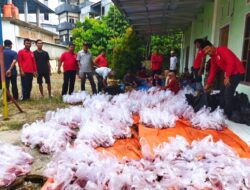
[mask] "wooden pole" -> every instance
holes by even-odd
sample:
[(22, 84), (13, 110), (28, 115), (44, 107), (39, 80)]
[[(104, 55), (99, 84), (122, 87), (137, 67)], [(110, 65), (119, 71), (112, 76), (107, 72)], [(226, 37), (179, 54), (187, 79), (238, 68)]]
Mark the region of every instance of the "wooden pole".
[(6, 83), (5, 78), (4, 59), (3, 48), (3, 43), (2, 28), (2, 24), (1, 7), (0, 10), (0, 61), (1, 73), (2, 87), (3, 107), (3, 117), (4, 119), (8, 119), (9, 114), (8, 113), (7, 95)]

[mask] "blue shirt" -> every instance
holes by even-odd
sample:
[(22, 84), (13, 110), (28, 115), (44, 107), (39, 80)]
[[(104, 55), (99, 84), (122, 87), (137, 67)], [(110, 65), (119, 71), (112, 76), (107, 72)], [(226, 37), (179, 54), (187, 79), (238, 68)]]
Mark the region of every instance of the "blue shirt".
[[(13, 60), (17, 60), (17, 53), (9, 48), (4, 48), (4, 60), (5, 72), (9, 69), (13, 61)], [(14, 66), (12, 70), (11, 75), (17, 75), (17, 73), (16, 66)]]

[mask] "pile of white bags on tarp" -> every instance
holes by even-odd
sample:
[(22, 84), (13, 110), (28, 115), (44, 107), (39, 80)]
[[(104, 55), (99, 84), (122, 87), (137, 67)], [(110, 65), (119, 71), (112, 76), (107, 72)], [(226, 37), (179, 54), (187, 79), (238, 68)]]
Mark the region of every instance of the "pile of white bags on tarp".
[[(130, 127), (133, 123), (132, 114), (140, 114), (140, 122), (149, 127), (162, 128), (174, 127), (176, 122), (180, 117), (191, 121), (194, 127), (204, 129), (211, 129), (220, 130), (225, 127), (224, 120), (225, 119), (222, 111), (219, 108), (210, 114), (209, 108), (203, 108), (200, 112), (194, 113), (193, 108), (188, 105), (185, 99), (186, 90), (182, 91), (175, 95), (169, 91), (157, 91), (153, 90), (148, 92), (142, 91), (133, 91), (129, 93), (121, 94), (113, 97), (106, 94), (99, 94), (91, 96), (85, 92), (77, 93), (63, 97), (66, 102), (75, 102), (80, 101), (84, 104), (81, 106), (70, 106), (72, 107), (47, 112), (45, 121), (39, 121), (35, 122), (30, 125), (24, 125), (22, 132), (22, 142), (31, 147), (39, 147), (41, 152), (45, 153), (49, 153), (64, 149), (69, 142), (70, 144), (77, 135), (76, 142), (82, 141), (87, 142), (94, 147), (101, 146), (105, 147), (112, 146), (116, 139), (131, 137)], [(78, 135), (72, 129), (79, 129)]]
[(25, 175), (31, 171), (31, 165), (33, 161), (33, 157), (26, 153), (19, 147), (9, 144), (4, 143), (0, 143), (0, 187), (7, 186), (14, 182), (17, 176)]
[(237, 156), (231, 148), (226, 145), (221, 141), (213, 142), (210, 136), (207, 137), (200, 141), (194, 141), (191, 145), (182, 137), (170, 138), (169, 143), (165, 143), (161, 145), (154, 150), (155, 155), (154, 159), (147, 159), (147, 156), (140, 160), (126, 160), (118, 161), (115, 157), (106, 156), (105, 154), (96, 152), (92, 147), (87, 144), (79, 144), (73, 148), (68, 148), (63, 152), (57, 155), (51, 163), (49, 163), (45, 173), (46, 176), (54, 178), (53, 188), (59, 187), (66, 190), (72, 189), (87, 190), (101, 190), (105, 189), (110, 190), (133, 189), (137, 190), (146, 189), (181, 189), (185, 188), (190, 190), (205, 189), (227, 189), (231, 190), (246, 189), (250, 189), (250, 159), (242, 159)]

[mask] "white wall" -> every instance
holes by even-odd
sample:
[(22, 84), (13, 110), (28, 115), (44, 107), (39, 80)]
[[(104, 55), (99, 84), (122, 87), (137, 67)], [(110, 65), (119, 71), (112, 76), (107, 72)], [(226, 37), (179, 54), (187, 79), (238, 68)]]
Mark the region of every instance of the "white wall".
[[(2, 22), (3, 26), (3, 40), (4, 40), (8, 39), (12, 41), (13, 44), (13, 48), (11, 48), (15, 51), (19, 51), (19, 50), (24, 48), (23, 43), (24, 38), (22, 37), (18, 37), (19, 35), (19, 26), (12, 24), (8, 21), (4, 21)], [(44, 46), (44, 50), (48, 51), (50, 55), (51, 59), (58, 59), (62, 53), (63, 52), (66, 50), (66, 47), (57, 44), (47, 43), (45, 41)], [(34, 41), (32, 44), (31, 50), (35, 50), (36, 48)]]
[[(59, 24), (59, 20), (58, 15), (57, 15), (53, 13), (54, 14), (49, 14), (49, 20), (45, 20), (44, 18), (44, 14), (41, 13), (40, 16), (40, 23), (53, 25), (57, 25)], [(50, 9), (55, 10), (55, 8), (59, 5), (58, 0), (48, 0), (48, 6)], [(36, 23), (36, 14), (29, 14), (28, 17), (28, 22), (32, 23)], [(45, 27), (41, 26), (41, 27), (50, 31), (53, 32), (57, 33), (57, 31), (52, 28)], [(19, 18), (21, 18), (19, 19), (23, 21), (25, 20), (24, 15), (25, 14), (20, 14)], [(43, 3), (44, 3), (44, 0), (38, 0)]]

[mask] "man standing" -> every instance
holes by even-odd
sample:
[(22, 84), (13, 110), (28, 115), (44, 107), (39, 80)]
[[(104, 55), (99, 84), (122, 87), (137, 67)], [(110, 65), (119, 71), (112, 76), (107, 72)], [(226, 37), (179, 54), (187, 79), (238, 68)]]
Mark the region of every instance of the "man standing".
[(97, 56), (94, 62), (94, 64), (98, 67), (108, 67), (108, 62), (107, 58), (105, 54), (106, 54), (104, 49), (102, 49), (101, 54)]
[(42, 87), (43, 82), (43, 78), (44, 78), (47, 85), (48, 93), (49, 97), (51, 97), (51, 83), (50, 78), (51, 70), (50, 61), (49, 63), (50, 58), (48, 53), (42, 49), (43, 45), (43, 44), (42, 40), (38, 39), (36, 42), (37, 48), (38, 49), (34, 51), (35, 61), (36, 59), (38, 77), (37, 78), (37, 82), (39, 85), (39, 89), (42, 96), (44, 96), (43, 89), (43, 85)]
[(170, 64), (170, 72), (174, 72), (176, 75), (177, 71), (177, 58), (174, 51), (171, 51)]
[(199, 92), (203, 89), (202, 84), (202, 74), (204, 66), (204, 60), (206, 56), (203, 51), (201, 47), (200, 47), (204, 40), (202, 39), (196, 39), (194, 42), (195, 46), (198, 50), (198, 52), (194, 61), (193, 68), (193, 78), (194, 76), (193, 83), (194, 81), (193, 87), (195, 91)]
[(111, 76), (112, 74), (112, 72), (110, 68), (106, 67), (100, 67), (95, 70), (95, 71), (98, 82), (98, 94), (100, 91), (101, 93), (103, 89), (105, 90), (107, 86), (107, 78)]
[(204, 88), (205, 91), (208, 91), (210, 87), (214, 80), (216, 74), (218, 70), (221, 70), (225, 72), (224, 79), (224, 86), (222, 90), (222, 94), (221, 105), (223, 109), (224, 107), (224, 111), (228, 118), (230, 119), (233, 109), (233, 97), (236, 89), (240, 81), (244, 79), (245, 68), (241, 62), (233, 52), (227, 48), (222, 46), (217, 48), (212, 45), (210, 41), (205, 41), (201, 44), (201, 48), (203, 49), (205, 55), (208, 55), (207, 54), (211, 57), (210, 66), (210, 70), (208, 79), (206, 84)]
[(156, 84), (155, 75), (161, 75), (161, 70), (163, 61), (163, 57), (159, 54), (159, 50), (157, 48), (153, 54), (152, 53), (151, 60), (151, 66), (153, 81), (152, 83), (154, 87)]
[(23, 95), (23, 100), (27, 100), (30, 99), (30, 93), (31, 95), (33, 76), (35, 76), (36, 78), (37, 72), (36, 64), (33, 52), (30, 50), (31, 44), (31, 40), (27, 38), (28, 39), (24, 39), (24, 49), (20, 50), (18, 53), (18, 60), (21, 78), (21, 82)]
[(76, 54), (74, 53), (75, 45), (72, 43), (70, 43), (69, 46), (68, 51), (64, 52), (61, 56), (59, 60), (58, 70), (58, 74), (62, 73), (61, 72), (61, 67), (63, 63), (63, 71), (64, 69), (63, 77), (62, 96), (68, 93), (70, 94), (74, 91), (74, 87), (75, 83), (76, 73), (78, 69), (76, 58)]
[(77, 55), (77, 59), (79, 67), (79, 76), (81, 79), (81, 90), (84, 91), (85, 91), (85, 87), (86, 77), (87, 77), (91, 85), (93, 95), (97, 93), (96, 86), (95, 82), (94, 81), (92, 70), (93, 63), (93, 59), (92, 55), (89, 51), (89, 44), (86, 42), (84, 42), (83, 45), (83, 50), (79, 51)]
[[(6, 74), (6, 86), (9, 91), (10, 82), (12, 86), (12, 94), (14, 99), (17, 100), (18, 100), (18, 96), (17, 79), (17, 73), (16, 66), (17, 58), (17, 54), (15, 51), (11, 50), (12, 48), (12, 42), (9, 40), (5, 40), (4, 43), (4, 52), (3, 50), (4, 56), (4, 66)], [(0, 80), (0, 85), (2, 89), (2, 84)], [(0, 79), (1, 81), (1, 77)]]

